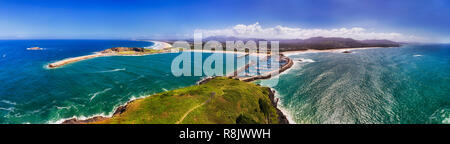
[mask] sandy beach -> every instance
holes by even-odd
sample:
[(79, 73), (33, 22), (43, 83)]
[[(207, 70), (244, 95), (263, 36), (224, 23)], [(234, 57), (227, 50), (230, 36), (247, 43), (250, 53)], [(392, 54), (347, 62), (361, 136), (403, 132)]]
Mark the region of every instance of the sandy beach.
[[(346, 48), (332, 49), (320, 50), (312, 49), (293, 51), (288, 51), (280, 52), (280, 54), (282, 54), (286, 56), (294, 55), (304, 53), (317, 53), (326, 52), (341, 53), (346, 51), (361, 50), (367, 49), (382, 48), (386, 48), (384, 47), (363, 47), (359, 48)], [(244, 55), (247, 54), (255, 56), (267, 56), (267, 54), (263, 53), (250, 53), (239, 51), (230, 51), (216, 50), (218, 51), (210, 50), (200, 50), (192, 49), (190, 50), (183, 50), (185, 51), (194, 52), (213, 53), (227, 53), (232, 54), (232, 53), (236, 54), (240, 54)]]
[(183, 51), (191, 52), (195, 52), (210, 53), (220, 53), (235, 54), (239, 54), (244, 55), (248, 54), (254, 56), (266, 56), (269, 54), (261, 53), (249, 53), (238, 51), (230, 51), (216, 50), (218, 51), (210, 50), (199, 50), (193, 49), (195, 50), (190, 49), (192, 50), (185, 50)]
[(110, 56), (107, 54), (95, 53), (95, 54), (83, 56), (76, 57), (64, 59), (50, 64), (49, 63), (48, 68), (55, 68), (60, 67), (64, 65), (80, 61), (93, 58), (104, 56)]
[(380, 48), (385, 48), (383, 47), (364, 47), (360, 48), (345, 48), (333, 49), (319, 50), (311, 49), (295, 51), (290, 51), (280, 52), (286, 56), (295, 55), (305, 53), (318, 53), (327, 52), (338, 53), (342, 53), (346, 51), (359, 50), (369, 49)]
[(173, 46), (172, 45), (168, 43), (159, 41), (150, 41), (148, 42), (152, 42), (155, 44), (149, 47), (144, 47), (147, 49), (151, 49), (160, 50), (165, 48), (169, 48)]

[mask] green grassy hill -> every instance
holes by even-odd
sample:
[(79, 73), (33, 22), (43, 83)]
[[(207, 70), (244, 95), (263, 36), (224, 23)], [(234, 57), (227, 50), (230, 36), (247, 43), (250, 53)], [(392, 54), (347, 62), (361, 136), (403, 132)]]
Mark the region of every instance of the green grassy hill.
[(127, 105), (124, 112), (120, 114), (116, 114), (111, 118), (93, 123), (109, 123), (113, 124), (120, 123), (130, 123), (135, 124), (140, 123), (161, 124), (173, 124), (177, 123), (186, 124), (223, 124), (246, 123), (257, 123), (261, 124), (270, 123), (278, 123), (278, 117), (277, 110), (271, 104), (269, 97), (270, 89), (265, 87), (261, 87), (254, 84), (240, 81), (223, 77), (217, 77), (203, 84), (188, 87), (156, 94), (142, 99), (135, 100)]

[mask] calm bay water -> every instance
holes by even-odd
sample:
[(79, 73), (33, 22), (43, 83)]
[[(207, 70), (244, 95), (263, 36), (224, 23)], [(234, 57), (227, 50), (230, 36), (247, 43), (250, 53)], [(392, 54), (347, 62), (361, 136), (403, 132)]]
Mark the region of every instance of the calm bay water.
[[(316, 53), (293, 55), (289, 57), (295, 60), (303, 58), (303, 62), (296, 62), (293, 68), (285, 74), (281, 75), (279, 83), (275, 88), (282, 107), (289, 112), (296, 123), (420, 123), (450, 123), (450, 45), (413, 45), (396, 48), (387, 48), (360, 50), (354, 50), (352, 54), (336, 53)], [(258, 82), (263, 85), (274, 82), (272, 80), (265, 80)]]

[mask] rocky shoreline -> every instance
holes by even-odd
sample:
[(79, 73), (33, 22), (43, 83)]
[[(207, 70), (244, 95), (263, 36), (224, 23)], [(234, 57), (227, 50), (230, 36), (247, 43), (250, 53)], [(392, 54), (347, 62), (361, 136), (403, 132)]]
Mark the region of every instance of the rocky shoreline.
[[(268, 96), (271, 102), (272, 106), (276, 109), (278, 116), (278, 123), (281, 124), (289, 124), (289, 121), (286, 116), (278, 107), (278, 103), (279, 99), (275, 97), (275, 91), (274, 91), (270, 88), (268, 88), (269, 95)], [(79, 120), (76, 118), (68, 119), (61, 123), (63, 124), (86, 124), (94, 122), (96, 122), (104, 120), (109, 119), (108, 117), (98, 116), (97, 116), (83, 120)], [(288, 62), (280, 68), (278, 74), (280, 74), (293, 66), (293, 60), (281, 54), (280, 57)], [(134, 100), (127, 102), (125, 105), (117, 107), (112, 116), (113, 117), (121, 114), (127, 110), (127, 106), (134, 101)], [(267, 79), (272, 77), (272, 72), (268, 72), (270, 73), (262, 76), (261, 75), (252, 77), (248, 79), (242, 80), (240, 81), (249, 82), (260, 79)], [(215, 78), (216, 77), (207, 77), (197, 82), (197, 85), (202, 85)], [(234, 78), (239, 80), (239, 79), (232, 76), (228, 76), (228, 78)]]
[(269, 98), (273, 107), (277, 110), (278, 118), (278, 123), (281, 124), (289, 124), (289, 121), (284, 113), (278, 108), (278, 104), (279, 98), (275, 98), (275, 91), (274, 91), (270, 88), (268, 88), (269, 94)]
[[(127, 106), (135, 101), (136, 100), (131, 100), (124, 105), (117, 108), (116, 109), (113, 114), (112, 117), (97, 116), (89, 118), (84, 120), (80, 120), (76, 118), (68, 119), (62, 122), (61, 124), (87, 124), (91, 123), (105, 120), (119, 115), (123, 113), (127, 110)], [(276, 109), (278, 116), (278, 123), (281, 124), (289, 124), (289, 121), (286, 116), (278, 107), (278, 103), (279, 99), (277, 98), (275, 98), (275, 91), (274, 91), (270, 88), (267, 87), (268, 93), (269, 93), (268, 96), (271, 102), (271, 105)], [(210, 78), (206, 78), (199, 82), (198, 85), (200, 85), (206, 83), (216, 77), (208, 77)]]
[[(111, 118), (111, 117), (97, 116), (95, 116), (84, 120), (80, 120), (76, 118), (69, 119), (62, 122), (61, 124), (86, 124), (94, 122), (96, 122), (104, 120)], [(116, 116), (121, 114), (126, 111), (127, 107), (130, 103), (134, 102), (136, 100), (131, 100), (124, 105), (117, 108), (116, 109), (113, 114), (112, 117)]]

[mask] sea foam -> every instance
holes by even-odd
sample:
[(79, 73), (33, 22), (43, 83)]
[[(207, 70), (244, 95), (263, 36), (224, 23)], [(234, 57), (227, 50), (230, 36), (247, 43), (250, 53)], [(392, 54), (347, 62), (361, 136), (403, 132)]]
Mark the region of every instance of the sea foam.
[(294, 61), (301, 62), (309, 63), (316, 62), (314, 60), (310, 59), (300, 58), (296, 58), (298, 59), (294, 59)]
[(124, 68), (120, 69), (115, 69), (111, 70), (101, 71), (99, 73), (114, 72), (121, 71), (125, 71), (126, 69), (127, 68)]
[(97, 95), (102, 94), (112, 89), (113, 88), (108, 88), (106, 89), (105, 89), (102, 91), (97, 92), (93, 94), (89, 94), (92, 95), (90, 99), (91, 102), (93, 98), (94, 99)]
[(17, 103), (13, 102), (6, 100), (1, 100), (0, 102), (12, 105), (17, 105), (15, 104)]

